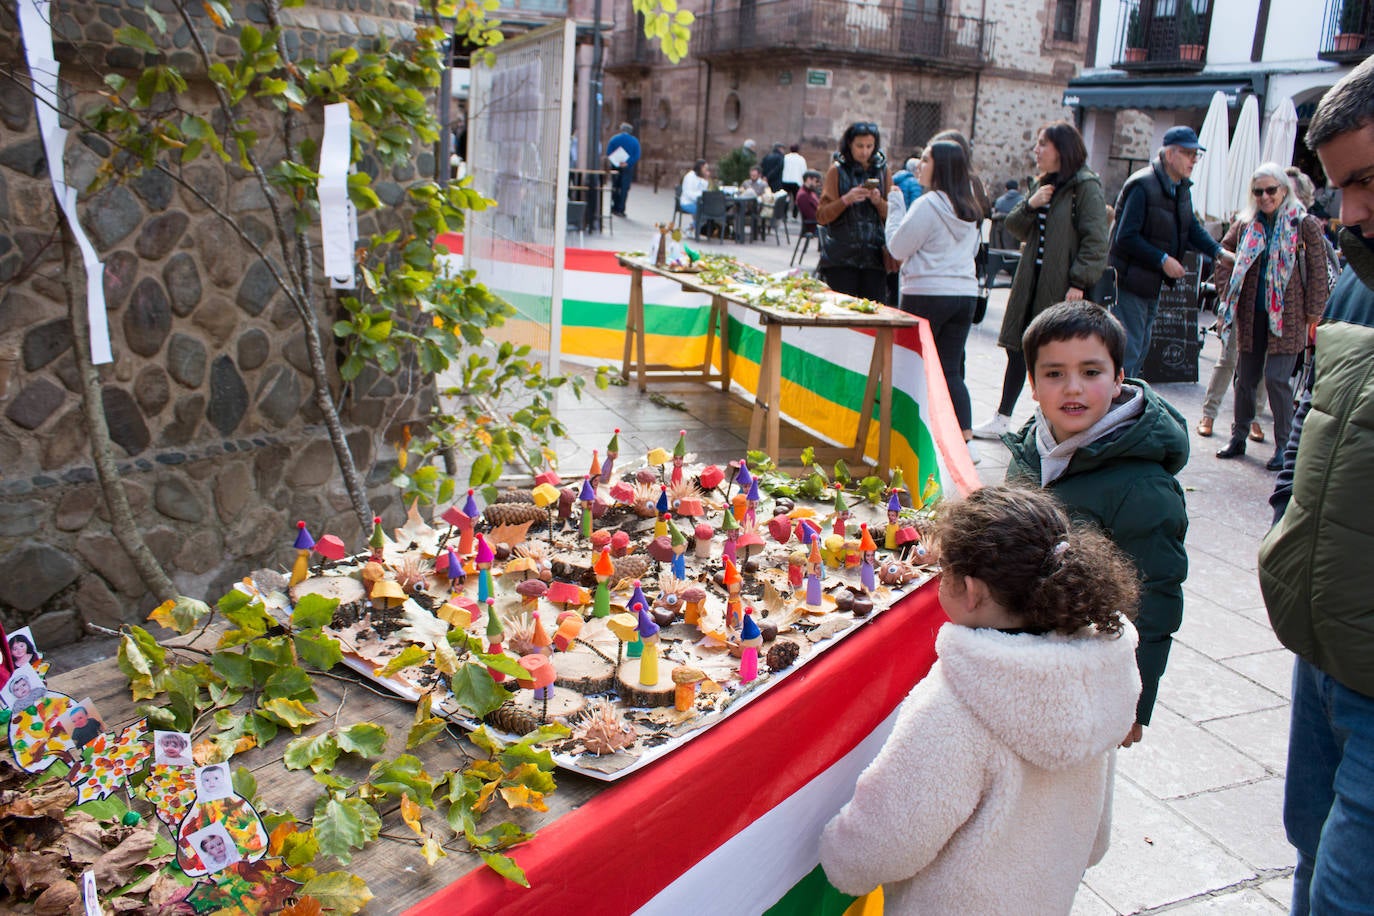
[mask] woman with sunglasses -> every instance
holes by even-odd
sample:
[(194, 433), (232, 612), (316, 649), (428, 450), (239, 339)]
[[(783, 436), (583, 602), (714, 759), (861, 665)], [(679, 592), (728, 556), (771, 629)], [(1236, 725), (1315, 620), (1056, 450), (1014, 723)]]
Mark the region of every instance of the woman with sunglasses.
[(1261, 165), (1251, 177), (1252, 202), (1230, 227), (1220, 243), (1224, 250), (1235, 253), (1234, 264), (1218, 258), (1213, 276), (1219, 295), (1223, 334), (1235, 334), (1238, 358), (1234, 388), (1234, 414), (1230, 442), (1216, 453), (1218, 458), (1231, 459), (1245, 454), (1248, 431), (1255, 414), (1255, 387), (1263, 377), (1274, 419), (1275, 454), (1265, 465), (1270, 470), (1280, 470), (1293, 418), (1293, 393), (1289, 381), (1297, 360), (1324, 309), (1329, 291), (1320, 223), (1302, 207), (1282, 166), (1272, 162)]
[(884, 191), (888, 183), (886, 164), (877, 124), (857, 122), (848, 127), (842, 136), (835, 160), (825, 176), (817, 214), (817, 222), (827, 229), (818, 272), (834, 291), (883, 303), (887, 303), (887, 266), (884, 255), (884, 225), (889, 211)]

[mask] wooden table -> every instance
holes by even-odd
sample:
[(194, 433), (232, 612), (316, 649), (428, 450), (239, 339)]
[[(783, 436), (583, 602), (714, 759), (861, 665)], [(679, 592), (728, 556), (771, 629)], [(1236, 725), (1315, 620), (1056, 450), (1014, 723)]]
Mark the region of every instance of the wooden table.
[[(933, 579), (870, 620), (807, 668), (806, 676), (791, 678), (664, 759), (613, 784), (559, 771), (547, 814), (524, 811), (509, 818), (540, 834), (511, 852), (530, 880), (530, 889), (519, 888), (485, 867), (444, 824), (442, 811), (424, 811), (423, 825), (447, 845), (448, 856), (427, 867), (415, 845), (382, 839), (357, 852), (346, 869), (364, 878), (375, 898), (365, 912), (423, 914), (596, 912), (609, 915), (634, 912), (695, 864), (699, 855), (726, 842), (873, 732), (931, 668), (937, 629), (945, 620)], [(326, 713), (324, 721), (303, 731), (307, 735), (367, 720), (384, 726), (390, 735), (385, 755), (416, 754), (432, 776), (460, 766), (472, 746), (448, 733), (410, 752), (403, 746), (414, 715), (413, 704), (374, 692), (343, 667), (334, 668), (339, 679), (315, 678), (319, 701), (309, 705)], [(324, 792), (309, 770), (285, 771), (279, 756), (290, 735), (282, 735), (271, 746), (235, 755), (230, 764), (253, 770), (264, 807), (291, 811), (308, 825), (314, 803)], [(48, 678), (51, 687), (79, 699), (90, 697), (110, 728), (123, 728), (137, 718), (126, 679), (112, 658)], [(341, 754), (333, 773), (365, 780), (369, 763)], [(754, 874), (755, 894), (780, 896), (789, 886), (769, 873)], [(394, 808), (384, 812), (384, 833), (407, 836)], [(208, 649), (217, 637), (213, 630), (202, 642)], [(863, 702), (845, 701), (860, 690)], [(577, 900), (596, 904), (579, 910)], [(175, 638), (169, 648), (189, 641)], [(340, 708), (337, 722), (328, 716)]]
[[(803, 314), (757, 304), (738, 293), (699, 280), (696, 274), (668, 271), (645, 259), (618, 255), (618, 263), (632, 274), (621, 375), (627, 382), (633, 370), (640, 390), (646, 390), (648, 381), (720, 381), (723, 392), (729, 390), (728, 305), (735, 305), (756, 313), (765, 333), (748, 444), (749, 449), (762, 449), (780, 464), (783, 459), (780, 448), (782, 330), (787, 327), (816, 328), (872, 329), (874, 341), (864, 396), (858, 408), (859, 420), (853, 447), (840, 451), (847, 461), (863, 462), (875, 396), (879, 411), (879, 439), (876, 474), (886, 479), (890, 462), (893, 333), (896, 328), (918, 325), (918, 317), (883, 305), (871, 315), (835, 306), (819, 314)], [(700, 292), (711, 297), (705, 360), (699, 369), (685, 371), (669, 366), (646, 363), (643, 276), (646, 272), (678, 283), (683, 290)], [(718, 334), (721, 345), (721, 372), (712, 373), (711, 357)]]

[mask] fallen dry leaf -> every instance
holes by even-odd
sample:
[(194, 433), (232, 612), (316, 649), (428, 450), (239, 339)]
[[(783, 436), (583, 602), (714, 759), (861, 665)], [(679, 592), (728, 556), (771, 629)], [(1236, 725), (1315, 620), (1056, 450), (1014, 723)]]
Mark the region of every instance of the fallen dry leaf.
[(533, 522), (527, 522), (519, 524), (506, 524), (495, 527), (485, 538), (491, 545), (504, 544), (514, 547), (524, 543), (527, 539), (528, 531)]
[(73, 812), (67, 815), (64, 825), (65, 833), (57, 842), (66, 852), (67, 856), (74, 864), (87, 865), (96, 861), (107, 851), (101, 841), (105, 828), (91, 816), (82, 812)]
[(67, 874), (63, 868), (61, 859), (55, 852), (18, 852), (11, 855), (6, 863), (4, 879), (6, 886), (13, 892), (25, 896), (29, 896), (67, 878)]
[(46, 817), (60, 818), (67, 807), (75, 803), (77, 798), (77, 789), (69, 783), (59, 780), (55, 780), (21, 792), (7, 791), (0, 793), (0, 817), (11, 816), (23, 818)]
[(135, 829), (117, 846), (96, 860), (93, 866), (99, 889), (104, 891), (127, 884), (133, 879), (135, 870), (148, 864), (148, 854), (152, 847), (156, 838), (155, 832), (145, 825)]

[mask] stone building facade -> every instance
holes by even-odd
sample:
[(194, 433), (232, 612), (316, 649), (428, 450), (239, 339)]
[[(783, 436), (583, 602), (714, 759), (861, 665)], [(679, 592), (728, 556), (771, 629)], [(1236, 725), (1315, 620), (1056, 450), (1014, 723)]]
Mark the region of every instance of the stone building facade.
[(773, 143), (798, 144), (812, 168), (824, 169), (846, 125), (858, 119), (878, 123), (889, 158), (898, 164), (940, 128), (959, 128), (974, 141), (975, 164), (990, 187), (1033, 170), (1030, 149), (1040, 125), (1073, 115), (1062, 103), (1062, 90), (1084, 61), (1089, 31), (1087, 4), (1076, 0), (712, 0), (683, 0), (697, 15), (688, 57), (675, 66), (639, 36), (630, 0), (615, 0), (616, 25), (608, 52), (604, 124), (609, 135), (622, 119), (636, 123), (645, 152), (640, 175), (670, 188), (698, 156), (714, 161), (749, 138), (756, 140), (761, 156)]
[[(297, 519), (306, 519), (317, 537), (328, 531), (356, 544), (359, 528), (313, 398), (302, 323), (270, 278), (267, 269), (205, 204), (165, 173), (151, 171), (82, 199), (83, 222), (106, 267), (104, 285), (115, 361), (99, 368), (106, 416), (138, 526), (181, 592), (212, 600), (253, 565), (287, 562)], [(144, 618), (154, 601), (115, 538), (94, 472), (72, 342), (57, 215), (31, 97), (15, 80), (0, 80), (0, 570), (0, 620), (12, 627), (31, 623), (41, 647), (76, 639), (87, 621), (110, 627)], [(142, 2), (67, 3), (54, 2), (54, 37), (72, 113), (85, 111), (105, 72), (129, 72), (145, 64), (142, 54), (114, 43), (114, 31), (125, 24), (149, 29)], [(414, 4), (403, 0), (310, 0), (304, 8), (285, 10), (287, 50), (308, 58), (389, 36), (413, 35)], [(402, 397), (414, 378), (365, 376), (352, 385), (344, 404), (349, 440), (364, 474), (386, 447), (388, 422), (424, 411), (426, 403)], [(182, 169), (180, 176), (272, 251), (277, 247), (266, 198), (251, 175), (208, 156)], [(84, 188), (111, 151), (107, 142), (74, 124), (68, 145), (66, 171), (70, 183)], [(167, 61), (180, 68), (201, 111), (213, 108), (188, 31), (172, 22)], [(388, 203), (400, 203), (406, 182), (434, 170), (427, 152), (393, 174), (374, 176), (377, 193)], [(25, 74), (11, 2), (0, 0), (0, 66)], [(398, 520), (401, 513), (383, 471), (368, 482), (375, 508)], [(317, 325), (330, 347), (333, 302), (320, 304)], [(263, 26), (262, 10), (251, 4), (235, 4), (236, 16)], [(236, 45), (223, 35), (211, 49), (232, 56)], [(277, 135), (265, 119), (257, 126), (265, 138)], [(362, 220), (361, 235), (377, 228)]]

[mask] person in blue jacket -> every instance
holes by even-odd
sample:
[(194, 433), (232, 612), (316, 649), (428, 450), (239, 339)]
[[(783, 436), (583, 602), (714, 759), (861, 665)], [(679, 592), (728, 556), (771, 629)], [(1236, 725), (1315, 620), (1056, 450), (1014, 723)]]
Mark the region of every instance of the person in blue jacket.
[(614, 164), (617, 157), (613, 155), (619, 150), (623, 150), (625, 157), (624, 161), (614, 166), (616, 170), (612, 180), (612, 215), (622, 217), (626, 217), (626, 202), (629, 191), (635, 177), (636, 166), (641, 156), (641, 145), (634, 135), (634, 126), (627, 122), (619, 124), (619, 131), (607, 142), (606, 155)]

